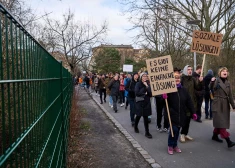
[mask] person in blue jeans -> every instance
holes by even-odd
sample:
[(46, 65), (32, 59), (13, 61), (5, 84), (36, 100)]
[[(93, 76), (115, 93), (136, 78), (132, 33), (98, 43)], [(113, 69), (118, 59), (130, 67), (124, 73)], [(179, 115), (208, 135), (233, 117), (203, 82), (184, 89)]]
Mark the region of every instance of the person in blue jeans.
[[(198, 119), (197, 118), (196, 112), (194, 108), (193, 103), (189, 94), (185, 88), (181, 85), (180, 80), (180, 75), (178, 72), (174, 72), (175, 79), (177, 87), (178, 92), (174, 92), (166, 94), (163, 94), (163, 98), (168, 100), (169, 113), (170, 113), (171, 120), (174, 137), (172, 135), (170, 130), (168, 138), (168, 154), (173, 155), (174, 150), (177, 153), (181, 153), (181, 151), (177, 144), (181, 127), (184, 126), (185, 122), (186, 114), (186, 108), (188, 109), (193, 117), (194, 120)], [(165, 116), (168, 117), (167, 113)]]
[(213, 117), (211, 108), (212, 102), (212, 100), (210, 96), (211, 92), (209, 88), (209, 85), (211, 80), (213, 76), (213, 71), (210, 69), (209, 69), (207, 74), (204, 78), (205, 88), (205, 93), (204, 97), (205, 101), (205, 119), (208, 119), (209, 116), (211, 120)]
[(130, 105), (130, 117), (132, 126), (136, 125), (135, 124), (135, 86), (138, 81), (139, 76), (138, 73), (134, 73), (131, 80), (128, 81), (125, 87), (125, 90), (128, 91), (128, 101)]

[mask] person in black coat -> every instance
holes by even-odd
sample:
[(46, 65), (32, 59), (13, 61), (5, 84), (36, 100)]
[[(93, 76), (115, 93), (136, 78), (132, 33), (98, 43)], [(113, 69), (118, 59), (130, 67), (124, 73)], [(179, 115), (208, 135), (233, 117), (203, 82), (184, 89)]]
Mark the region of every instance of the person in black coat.
[(140, 81), (136, 84), (135, 88), (135, 92), (136, 98), (135, 96), (136, 106), (136, 113), (135, 124), (134, 129), (136, 133), (139, 133), (138, 126), (139, 121), (141, 117), (142, 115), (144, 119), (145, 132), (145, 136), (148, 138), (152, 138), (152, 136), (149, 132), (148, 117), (149, 116), (152, 114), (151, 107), (150, 97), (152, 97), (151, 89), (149, 85), (147, 83), (147, 74), (144, 72), (140, 74)]
[[(211, 120), (213, 116), (212, 113), (211, 107), (212, 103), (212, 100), (210, 96), (210, 92), (209, 85), (211, 80), (213, 76), (213, 71), (210, 69), (209, 69), (207, 74), (204, 79), (205, 87), (205, 96), (204, 94), (205, 102), (205, 117), (207, 120), (209, 116)], [(209, 108), (209, 104), (210, 104), (210, 108)], [(209, 109), (208, 111), (208, 107)]]
[[(202, 79), (201, 83), (202, 81), (202, 87), (200, 89), (196, 90), (195, 91), (197, 103), (196, 109), (196, 113), (198, 118), (197, 117), (197, 122), (201, 123), (202, 122), (201, 117), (202, 111), (201, 113), (201, 108), (203, 101), (205, 90), (204, 86), (204, 82)], [(199, 80), (199, 79), (201, 75), (202, 66), (201, 65), (197, 65), (196, 70), (196, 71), (192, 73), (192, 75), (196, 80), (197, 83), (201, 82)]]
[(138, 73), (134, 73), (131, 80), (128, 81), (125, 87), (125, 90), (128, 91), (128, 101), (130, 105), (130, 117), (132, 126), (134, 126), (135, 120), (135, 88), (136, 84), (138, 81), (139, 76)]
[[(168, 103), (169, 111), (171, 119), (173, 134), (174, 132), (174, 137), (172, 137), (171, 132), (169, 133), (168, 140), (168, 152), (171, 156), (173, 153), (173, 151), (178, 152), (176, 153), (181, 153), (181, 151), (178, 146), (177, 143), (179, 135), (180, 129), (181, 127), (185, 125), (186, 112), (186, 108), (189, 110), (194, 119), (197, 119), (197, 117), (193, 103), (189, 94), (185, 88), (181, 85), (180, 80), (180, 74), (177, 72), (174, 73), (178, 92), (174, 92), (162, 95), (165, 100), (167, 97)], [(165, 114), (166, 117), (169, 115)]]
[(111, 91), (110, 94), (112, 96), (113, 104), (113, 109), (115, 112), (116, 114), (118, 110), (117, 109), (117, 103), (119, 92), (120, 83), (119, 79), (119, 75), (117, 73), (112, 80), (110, 82), (108, 86), (109, 90)]

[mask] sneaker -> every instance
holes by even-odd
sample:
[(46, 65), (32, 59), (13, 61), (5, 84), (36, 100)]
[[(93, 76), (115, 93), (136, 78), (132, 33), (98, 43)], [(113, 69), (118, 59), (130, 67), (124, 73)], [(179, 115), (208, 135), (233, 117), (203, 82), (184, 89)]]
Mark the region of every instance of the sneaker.
[(180, 136), (180, 142), (184, 143), (185, 141), (185, 136), (186, 135), (182, 134)]
[(177, 153), (181, 153), (181, 151), (179, 147), (177, 145), (173, 150)]
[(166, 132), (169, 130), (166, 128), (164, 128), (163, 131)]
[(113, 108), (113, 105), (111, 105), (111, 108)]
[(163, 130), (162, 129), (157, 127), (157, 131), (162, 132)]
[(173, 155), (173, 148), (168, 146), (168, 154)]
[(185, 139), (192, 141), (194, 139), (188, 135), (187, 136), (186, 134)]
[(120, 105), (121, 107), (124, 106), (124, 103), (121, 103)]
[(118, 110), (115, 110), (115, 112), (116, 114)]

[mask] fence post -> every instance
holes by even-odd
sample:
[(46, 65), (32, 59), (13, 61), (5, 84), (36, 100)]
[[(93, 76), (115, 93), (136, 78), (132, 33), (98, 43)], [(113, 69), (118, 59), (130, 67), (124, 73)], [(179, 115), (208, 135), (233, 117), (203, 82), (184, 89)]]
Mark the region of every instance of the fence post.
[(62, 116), (61, 114), (62, 120), (61, 122), (62, 126), (62, 153), (63, 151), (62, 157), (63, 161), (62, 159), (62, 166), (63, 164), (62, 168), (63, 167), (65, 166), (65, 162), (64, 159), (66, 160), (65, 156), (66, 158), (65, 144), (65, 125), (64, 118), (65, 120), (64, 115), (64, 107), (63, 100), (64, 102), (63, 97), (63, 70), (62, 61), (58, 61), (60, 62), (60, 90), (61, 94), (60, 92), (61, 96), (61, 112)]

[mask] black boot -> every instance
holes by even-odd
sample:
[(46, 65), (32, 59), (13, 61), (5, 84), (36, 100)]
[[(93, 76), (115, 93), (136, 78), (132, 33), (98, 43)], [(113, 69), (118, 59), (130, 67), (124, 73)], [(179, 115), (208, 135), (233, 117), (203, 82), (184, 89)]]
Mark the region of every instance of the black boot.
[(230, 148), (234, 146), (235, 146), (235, 142), (232, 142), (229, 137), (224, 139), (227, 141), (225, 142), (227, 142), (228, 148)]
[(135, 133), (139, 133), (139, 131), (138, 127), (134, 126), (136, 127), (134, 127)]
[(152, 138), (152, 135), (148, 132), (147, 133), (146, 131), (145, 136), (150, 139)]
[(223, 143), (223, 140), (219, 139), (218, 134), (214, 133), (213, 132), (212, 140), (222, 143)]

